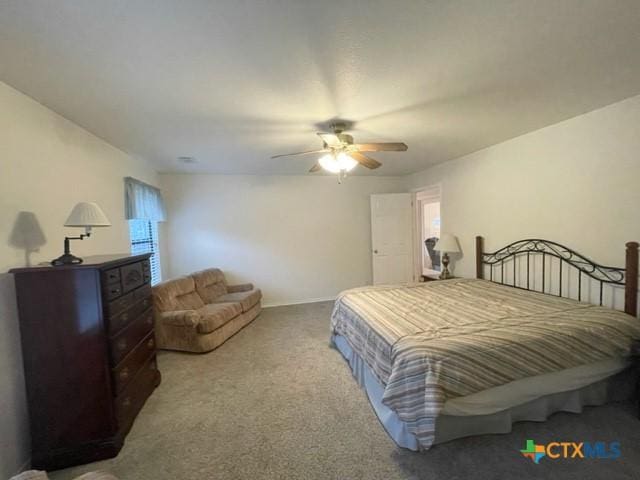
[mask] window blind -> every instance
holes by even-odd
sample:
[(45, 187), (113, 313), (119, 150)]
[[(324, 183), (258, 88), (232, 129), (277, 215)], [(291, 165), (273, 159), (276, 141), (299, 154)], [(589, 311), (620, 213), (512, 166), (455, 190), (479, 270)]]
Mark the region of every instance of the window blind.
[(133, 255), (148, 253), (152, 254), (150, 258), (151, 274), (151, 284), (154, 285), (161, 281), (161, 272), (158, 248), (158, 239), (157, 222), (141, 219), (129, 220), (130, 233), (131, 251)]

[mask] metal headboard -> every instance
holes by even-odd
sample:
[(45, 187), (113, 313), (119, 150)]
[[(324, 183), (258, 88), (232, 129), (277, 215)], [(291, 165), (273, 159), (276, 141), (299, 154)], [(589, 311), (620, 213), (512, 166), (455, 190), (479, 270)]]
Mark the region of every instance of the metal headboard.
[[(558, 259), (558, 296), (563, 296), (563, 265), (575, 269), (578, 273), (578, 300), (582, 300), (583, 294), (582, 280), (584, 275), (599, 282), (599, 304), (603, 305), (603, 290), (605, 284), (611, 285), (624, 286), (625, 292), (625, 305), (624, 312), (637, 317), (638, 279), (638, 253), (639, 243), (630, 241), (626, 245), (626, 268), (604, 266), (594, 262), (573, 250), (555, 242), (541, 239), (525, 239), (514, 242), (494, 252), (488, 253), (483, 252), (483, 237), (476, 236), (476, 278), (485, 279), (485, 265), (489, 266), (489, 280), (504, 285), (529, 290), (533, 290), (549, 294), (545, 289), (547, 261), (547, 257)], [(530, 271), (532, 263), (537, 256), (542, 256), (542, 289), (538, 290), (532, 286)], [(516, 274), (517, 259), (526, 257), (526, 278), (523, 284), (517, 280), (523, 276)], [(513, 268), (512, 283), (505, 282), (505, 268)]]

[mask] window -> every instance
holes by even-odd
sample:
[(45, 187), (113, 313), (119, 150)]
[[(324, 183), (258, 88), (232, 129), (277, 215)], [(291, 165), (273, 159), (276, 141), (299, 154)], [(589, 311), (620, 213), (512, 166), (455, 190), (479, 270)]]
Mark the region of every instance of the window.
[(158, 233), (157, 222), (144, 219), (131, 219), (129, 221), (131, 252), (133, 255), (148, 253), (152, 253), (150, 258), (151, 272), (152, 277), (151, 284), (154, 285), (161, 281), (161, 273), (158, 244)]
[(158, 222), (165, 221), (166, 217), (164, 204), (160, 190), (155, 187), (130, 177), (124, 177), (125, 193), (125, 218), (129, 220), (131, 250), (133, 254), (151, 253), (150, 259), (151, 269), (151, 284), (155, 285), (161, 281), (161, 273), (158, 244)]

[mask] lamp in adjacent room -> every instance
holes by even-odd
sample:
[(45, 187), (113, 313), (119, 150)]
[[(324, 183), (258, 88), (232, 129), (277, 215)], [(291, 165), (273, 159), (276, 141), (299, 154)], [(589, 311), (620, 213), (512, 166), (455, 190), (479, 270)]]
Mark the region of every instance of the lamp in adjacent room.
[(440, 238), (434, 246), (434, 250), (442, 252), (442, 256), (441, 263), (443, 267), (440, 275), (440, 279), (446, 279), (453, 278), (453, 276), (448, 269), (450, 261), (448, 253), (458, 253), (460, 250), (457, 238), (453, 235), (449, 234), (442, 234)]
[(75, 237), (65, 237), (64, 246), (64, 254), (51, 262), (55, 266), (79, 264), (84, 260), (71, 254), (70, 249), (70, 240), (81, 240), (91, 235), (91, 229), (94, 227), (106, 227), (111, 226), (111, 223), (99, 206), (95, 203), (91, 202), (80, 202), (74, 207), (66, 221), (64, 226), (69, 227), (85, 227), (85, 233)]

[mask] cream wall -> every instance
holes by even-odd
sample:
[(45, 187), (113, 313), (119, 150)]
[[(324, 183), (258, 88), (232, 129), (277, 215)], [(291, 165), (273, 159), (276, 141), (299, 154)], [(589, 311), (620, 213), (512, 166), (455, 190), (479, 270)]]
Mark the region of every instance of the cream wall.
[(134, 159), (6, 85), (0, 82), (0, 417), (0, 478), (9, 478), (27, 461), (29, 444), (22, 364), (13, 279), (7, 272), (12, 267), (25, 265), (27, 255), (23, 246), (28, 245), (39, 235), (33, 235), (35, 224), (28, 219), (36, 219), (45, 238), (43, 245), (30, 245), (35, 250), (28, 255), (32, 264), (50, 260), (61, 254), (65, 235), (74, 234), (78, 229), (66, 229), (62, 226), (73, 205), (79, 201), (95, 201), (101, 206), (113, 224), (111, 228), (97, 229), (90, 239), (73, 243), (73, 252), (81, 256), (90, 254), (128, 252), (128, 228), (124, 219), (123, 176), (132, 176), (153, 184), (158, 184), (154, 170), (140, 161)]
[(434, 167), (407, 177), (407, 187), (411, 189), (440, 183), (442, 187), (442, 231), (458, 235), (464, 255), (455, 265), (456, 273), (463, 276), (475, 276), (474, 237), (479, 234), (485, 236), (485, 250), (494, 250), (512, 241), (528, 237), (539, 237), (553, 240), (571, 247), (601, 263), (624, 267), (624, 246), (627, 241), (640, 239), (640, 95), (626, 100)]
[(350, 177), (340, 186), (334, 176), (226, 176), (204, 175), (161, 175), (161, 185), (168, 207), (167, 242), (170, 246), (169, 275), (175, 276), (210, 267), (218, 267), (224, 270), (231, 282), (251, 281), (263, 290), (265, 305), (303, 302), (333, 298), (340, 290), (371, 283), (370, 195), (374, 193), (394, 193), (404, 191), (404, 180), (399, 177)]

